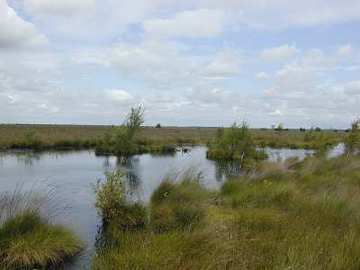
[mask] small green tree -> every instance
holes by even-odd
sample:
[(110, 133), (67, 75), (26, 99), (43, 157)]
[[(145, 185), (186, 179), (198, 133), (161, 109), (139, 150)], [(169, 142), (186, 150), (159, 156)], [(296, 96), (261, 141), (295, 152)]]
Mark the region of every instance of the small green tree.
[(277, 127), (275, 129), (276, 131), (280, 131), (280, 132), (284, 130), (284, 127), (282, 123), (279, 123)]
[(131, 112), (128, 115), (125, 121), (124, 125), (126, 128), (127, 135), (130, 141), (131, 140), (134, 138), (135, 134), (140, 128), (143, 125), (144, 121), (144, 108), (140, 105), (141, 106), (131, 108)]
[(142, 106), (131, 108), (130, 112), (127, 116), (124, 122), (121, 126), (115, 127), (113, 131), (110, 133), (105, 134), (105, 135), (97, 147), (97, 153), (105, 153), (107, 154), (112, 153), (118, 156), (127, 158), (137, 152), (137, 146), (135, 142), (135, 136), (138, 131), (141, 127), (144, 122), (144, 110)]
[(352, 123), (350, 131), (347, 137), (345, 142), (347, 150), (348, 153), (352, 153), (352, 154), (356, 153), (360, 153), (360, 119), (357, 119)]
[(115, 152), (118, 156), (127, 157), (135, 153), (136, 151), (136, 145), (134, 139), (136, 133), (144, 122), (144, 110), (142, 106), (139, 106), (135, 108), (131, 108), (131, 112), (128, 115), (123, 125), (115, 129), (114, 138), (115, 146)]
[(235, 123), (228, 129), (219, 129), (214, 143), (210, 145), (208, 153), (208, 158), (212, 159), (227, 160), (237, 160), (243, 163), (252, 159), (256, 159), (260, 156), (252, 139), (250, 131), (247, 124), (244, 121), (240, 126)]

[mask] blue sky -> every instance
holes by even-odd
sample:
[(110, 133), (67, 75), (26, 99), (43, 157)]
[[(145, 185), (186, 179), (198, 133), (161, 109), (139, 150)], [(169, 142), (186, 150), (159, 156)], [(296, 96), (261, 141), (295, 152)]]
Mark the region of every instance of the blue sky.
[(166, 0), (135, 0), (131, 1), (103, 0), (0, 0), (0, 105), (2, 109), (0, 122), (10, 123), (116, 124), (121, 122), (131, 106), (143, 104), (146, 110), (146, 125), (153, 125), (159, 122), (165, 125), (194, 126), (227, 126), (233, 122), (245, 120), (253, 127), (268, 127), (281, 122), (288, 127), (303, 127), (320, 126), (324, 128), (347, 128), (352, 120), (360, 116), (360, 34), (360, 2), (356, 0), (306, 0), (302, 1), (268, 0), (186, 0), (182, 1)]

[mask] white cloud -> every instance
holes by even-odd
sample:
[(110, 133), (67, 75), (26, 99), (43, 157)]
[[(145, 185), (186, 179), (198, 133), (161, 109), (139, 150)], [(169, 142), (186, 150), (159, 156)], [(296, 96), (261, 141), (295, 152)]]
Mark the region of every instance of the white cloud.
[(34, 47), (46, 44), (48, 39), (42, 34), (40, 34), (34, 26), (34, 25), (24, 20), (16, 14), (13, 8), (9, 7), (6, 0), (0, 0), (0, 48), (4, 48), (25, 47), (27, 46)]
[(283, 113), (280, 109), (276, 109), (276, 110), (269, 113), (269, 115), (276, 116), (282, 116), (283, 114)]
[(266, 49), (261, 52), (261, 58), (267, 61), (284, 61), (289, 59), (294, 56), (299, 52), (297, 48), (294, 46), (289, 46), (288, 44), (284, 44), (284, 45), (277, 47)]
[(215, 6), (236, 11), (242, 11), (239, 17), (240, 22), (251, 28), (265, 30), (272, 30), (285, 29), (297, 27), (308, 27), (320, 25), (326, 25), (337, 24), (360, 20), (360, 2), (356, 0), (338, 1), (316, 0), (291, 1), (285, 0), (279, 0), (275, 1), (267, 0), (253, 0), (235, 1), (231, 0), (225, 1), (211, 1), (207, 1), (207, 3), (211, 2)]
[(191, 38), (214, 37), (219, 35), (222, 33), (225, 16), (224, 12), (220, 10), (198, 9), (200, 10), (192, 10), (180, 12), (176, 14), (172, 18), (162, 19), (154, 19), (145, 21), (143, 24), (145, 32), (152, 37), (184, 37)]
[[(115, 38), (127, 31), (128, 25), (144, 25), (145, 31), (152, 36), (163, 37), (212, 37), (217, 36), (225, 30), (246, 28), (266, 30), (280, 30), (298, 27), (308, 27), (326, 24), (338, 24), (356, 21), (360, 21), (360, 2), (356, 0), (338, 1), (316, 0), (293, 1), (283, 0), (272, 1), (266, 0), (244, 0), (240, 1), (230, 0), (217, 1), (213, 0), (203, 0), (199, 1), (189, 0), (178, 1), (172, 0), (135, 0), (129, 1), (107, 0), (8, 0), (14, 2), (24, 2), (26, 13), (45, 28), (48, 35), (66, 37), (96, 41), (100, 38)], [(224, 28), (224, 20), (231, 23), (230, 27)]]
[[(360, 16), (360, 2), (356, 0), (338, 1), (315, 0), (293, 1), (244, 0), (240, 1), (230, 0), (219, 1), (211, 0), (134, 0), (130, 1), (104, 0), (0, 0), (0, 106), (2, 110), (1, 121), (14, 122), (27, 122), (116, 123), (118, 116), (126, 112), (132, 104), (144, 102), (148, 110), (150, 121), (159, 122), (164, 120), (166, 124), (215, 125), (241, 120), (249, 114), (249, 124), (259, 126), (270, 126), (272, 120), (280, 118), (285, 125), (308, 125), (313, 120), (316, 125), (332, 123), (341, 125), (359, 111), (360, 98), (357, 72), (360, 66), (357, 40), (351, 38), (350, 26), (356, 29)], [(326, 34), (347, 29), (343, 34), (349, 43), (344, 45), (335, 43), (338, 39), (329, 37), (324, 44), (321, 35), (307, 38), (306, 33), (313, 33), (315, 28), (307, 31), (294, 28), (319, 26), (323, 24), (328, 27), (322, 29)], [(40, 43), (36, 39), (46, 39), (42, 32), (52, 41), (46, 50), (18, 50), (17, 47)], [(284, 45), (272, 49), (270, 44), (274, 39), (283, 41)], [(332, 28), (331, 24), (340, 24), (345, 22), (357, 23), (342, 25)], [(259, 54), (259, 44), (267, 49)], [(54, 112), (50, 119), (45, 112)], [(274, 35), (268, 31), (277, 30)], [(290, 44), (296, 41), (298, 47)], [(267, 90), (262, 92), (264, 84)]]
[(209, 65), (205, 67), (204, 72), (205, 77), (214, 78), (225, 78), (235, 76), (240, 73), (240, 66), (239, 61), (240, 56), (230, 50), (223, 50), (216, 54), (214, 59), (211, 61)]
[(35, 13), (39, 13), (55, 15), (67, 16), (75, 14), (78, 14), (82, 12), (86, 12), (93, 11), (96, 7), (96, 0), (63, 0), (59, 1), (57, 0), (27, 0), (24, 2), (26, 8), (31, 12)]
[(346, 83), (343, 87), (345, 94), (349, 95), (350, 96), (359, 96), (360, 98), (360, 81), (354, 81)]
[(260, 72), (258, 73), (257, 73), (255, 77), (257, 78), (255, 79), (262, 80), (266, 80), (270, 78), (270, 75), (268, 73), (264, 72)]
[(339, 47), (338, 51), (338, 55), (343, 57), (347, 57), (351, 56), (353, 52), (353, 48), (352, 48), (351, 44), (347, 44), (345, 45), (344, 45), (340, 47)]
[(124, 43), (118, 44), (109, 50), (107, 58), (111, 67), (118, 71), (119, 75), (123, 78), (144, 82), (154, 88), (163, 89), (165, 88), (170, 89), (181, 86), (188, 85), (196, 79), (194, 78), (199, 78), (201, 60), (194, 56), (189, 56), (182, 52), (179, 46), (175, 43), (151, 41), (153, 42), (146, 42), (135, 45), (128, 43)]
[(107, 97), (114, 101), (119, 102), (125, 102), (129, 101), (133, 99), (133, 97), (131, 94), (124, 90), (120, 89), (109, 89), (105, 91)]

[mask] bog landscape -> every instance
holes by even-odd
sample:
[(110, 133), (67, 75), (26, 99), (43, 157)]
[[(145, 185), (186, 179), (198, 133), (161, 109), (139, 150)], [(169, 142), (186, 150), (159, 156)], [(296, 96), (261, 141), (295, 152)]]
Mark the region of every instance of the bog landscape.
[(194, 270), (359, 270), (360, 265), (360, 43), (358, 32), (360, 25), (360, 4), (359, 0), (337, 1), (268, 1), (264, 0), (242, 1), (105, 0), (0, 0), (0, 270)]
[[(21, 169), (23, 161), (29, 169), (42, 170), (33, 161), (41, 163), (45, 153), (50, 160), (57, 152), (65, 158), (85, 151), (85, 158), (105, 157), (106, 170), (105, 177), (93, 184), (92, 192), (95, 198), (93, 207), (77, 214), (86, 217), (96, 210), (99, 217), (90, 227), (97, 227), (93, 234), (87, 233), (87, 244), (75, 231), (53, 222), (52, 216), (76, 209), (60, 210), (56, 190), (42, 194), (35, 190), (23, 190), (21, 187), (1, 195), (1, 217), (2, 223), (0, 232), (2, 267), (9, 269), (40, 267), (62, 267), (63, 263), (72, 263), (77, 267), (90, 267), (94, 269), (341, 269), (356, 269), (360, 264), (357, 254), (360, 250), (357, 239), (360, 235), (359, 207), (360, 136), (359, 121), (355, 121), (349, 130), (287, 130), (282, 128), (255, 130), (249, 128), (245, 122), (226, 128), (198, 128), (142, 127), (144, 114), (142, 106), (131, 110), (123, 125), (110, 127), (74, 126), (4, 125), (0, 128), (3, 152), (1, 159), (6, 171)], [(140, 172), (139, 166), (146, 170), (165, 170), (160, 166), (169, 160), (181, 163), (181, 159), (190, 155), (198, 151), (193, 162), (208, 160), (205, 172), (189, 165), (180, 171), (168, 172), (153, 185), (147, 185), (153, 179)], [(160, 163), (151, 168), (142, 165), (148, 159), (160, 159)], [(109, 157), (116, 157), (115, 170), (110, 170)], [(216, 185), (206, 182), (204, 177), (216, 178)], [(151, 193), (141, 193), (141, 186), (149, 186)], [(89, 227), (79, 218), (73, 222)], [(287, 158), (280, 154), (290, 150)], [(83, 164), (74, 162), (82, 169)], [(133, 195), (140, 191), (139, 198)], [(15, 155), (17, 162), (11, 161)]]

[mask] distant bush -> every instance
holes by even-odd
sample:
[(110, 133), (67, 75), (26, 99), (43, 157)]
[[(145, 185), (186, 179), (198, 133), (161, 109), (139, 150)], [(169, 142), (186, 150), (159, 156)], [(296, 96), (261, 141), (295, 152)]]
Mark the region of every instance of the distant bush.
[(154, 127), (157, 128), (161, 128), (162, 127), (160, 123), (159, 123)]
[(134, 139), (136, 134), (144, 122), (144, 110), (142, 106), (137, 106), (139, 107), (131, 108), (130, 112), (122, 125), (114, 128), (113, 129), (112, 133), (107, 133), (100, 142), (97, 146), (96, 152), (99, 154), (114, 154), (125, 158), (137, 153), (139, 148)]
[(279, 125), (275, 127), (274, 130), (279, 131), (280, 132), (284, 130), (284, 127), (282, 123), (279, 123), (281, 124), (277, 124)]
[(240, 126), (235, 123), (228, 129), (218, 129), (215, 141), (209, 146), (209, 150), (206, 156), (211, 159), (224, 160), (236, 160), (240, 161), (240, 164), (244, 164), (247, 162), (251, 162), (251, 160), (258, 160), (266, 158), (266, 154), (261, 151), (257, 151), (256, 146), (252, 138), (252, 136), (246, 123), (245, 122)]
[(347, 137), (345, 141), (346, 146), (348, 154), (349, 153), (360, 153), (360, 120), (357, 120), (352, 123), (351, 128)]

